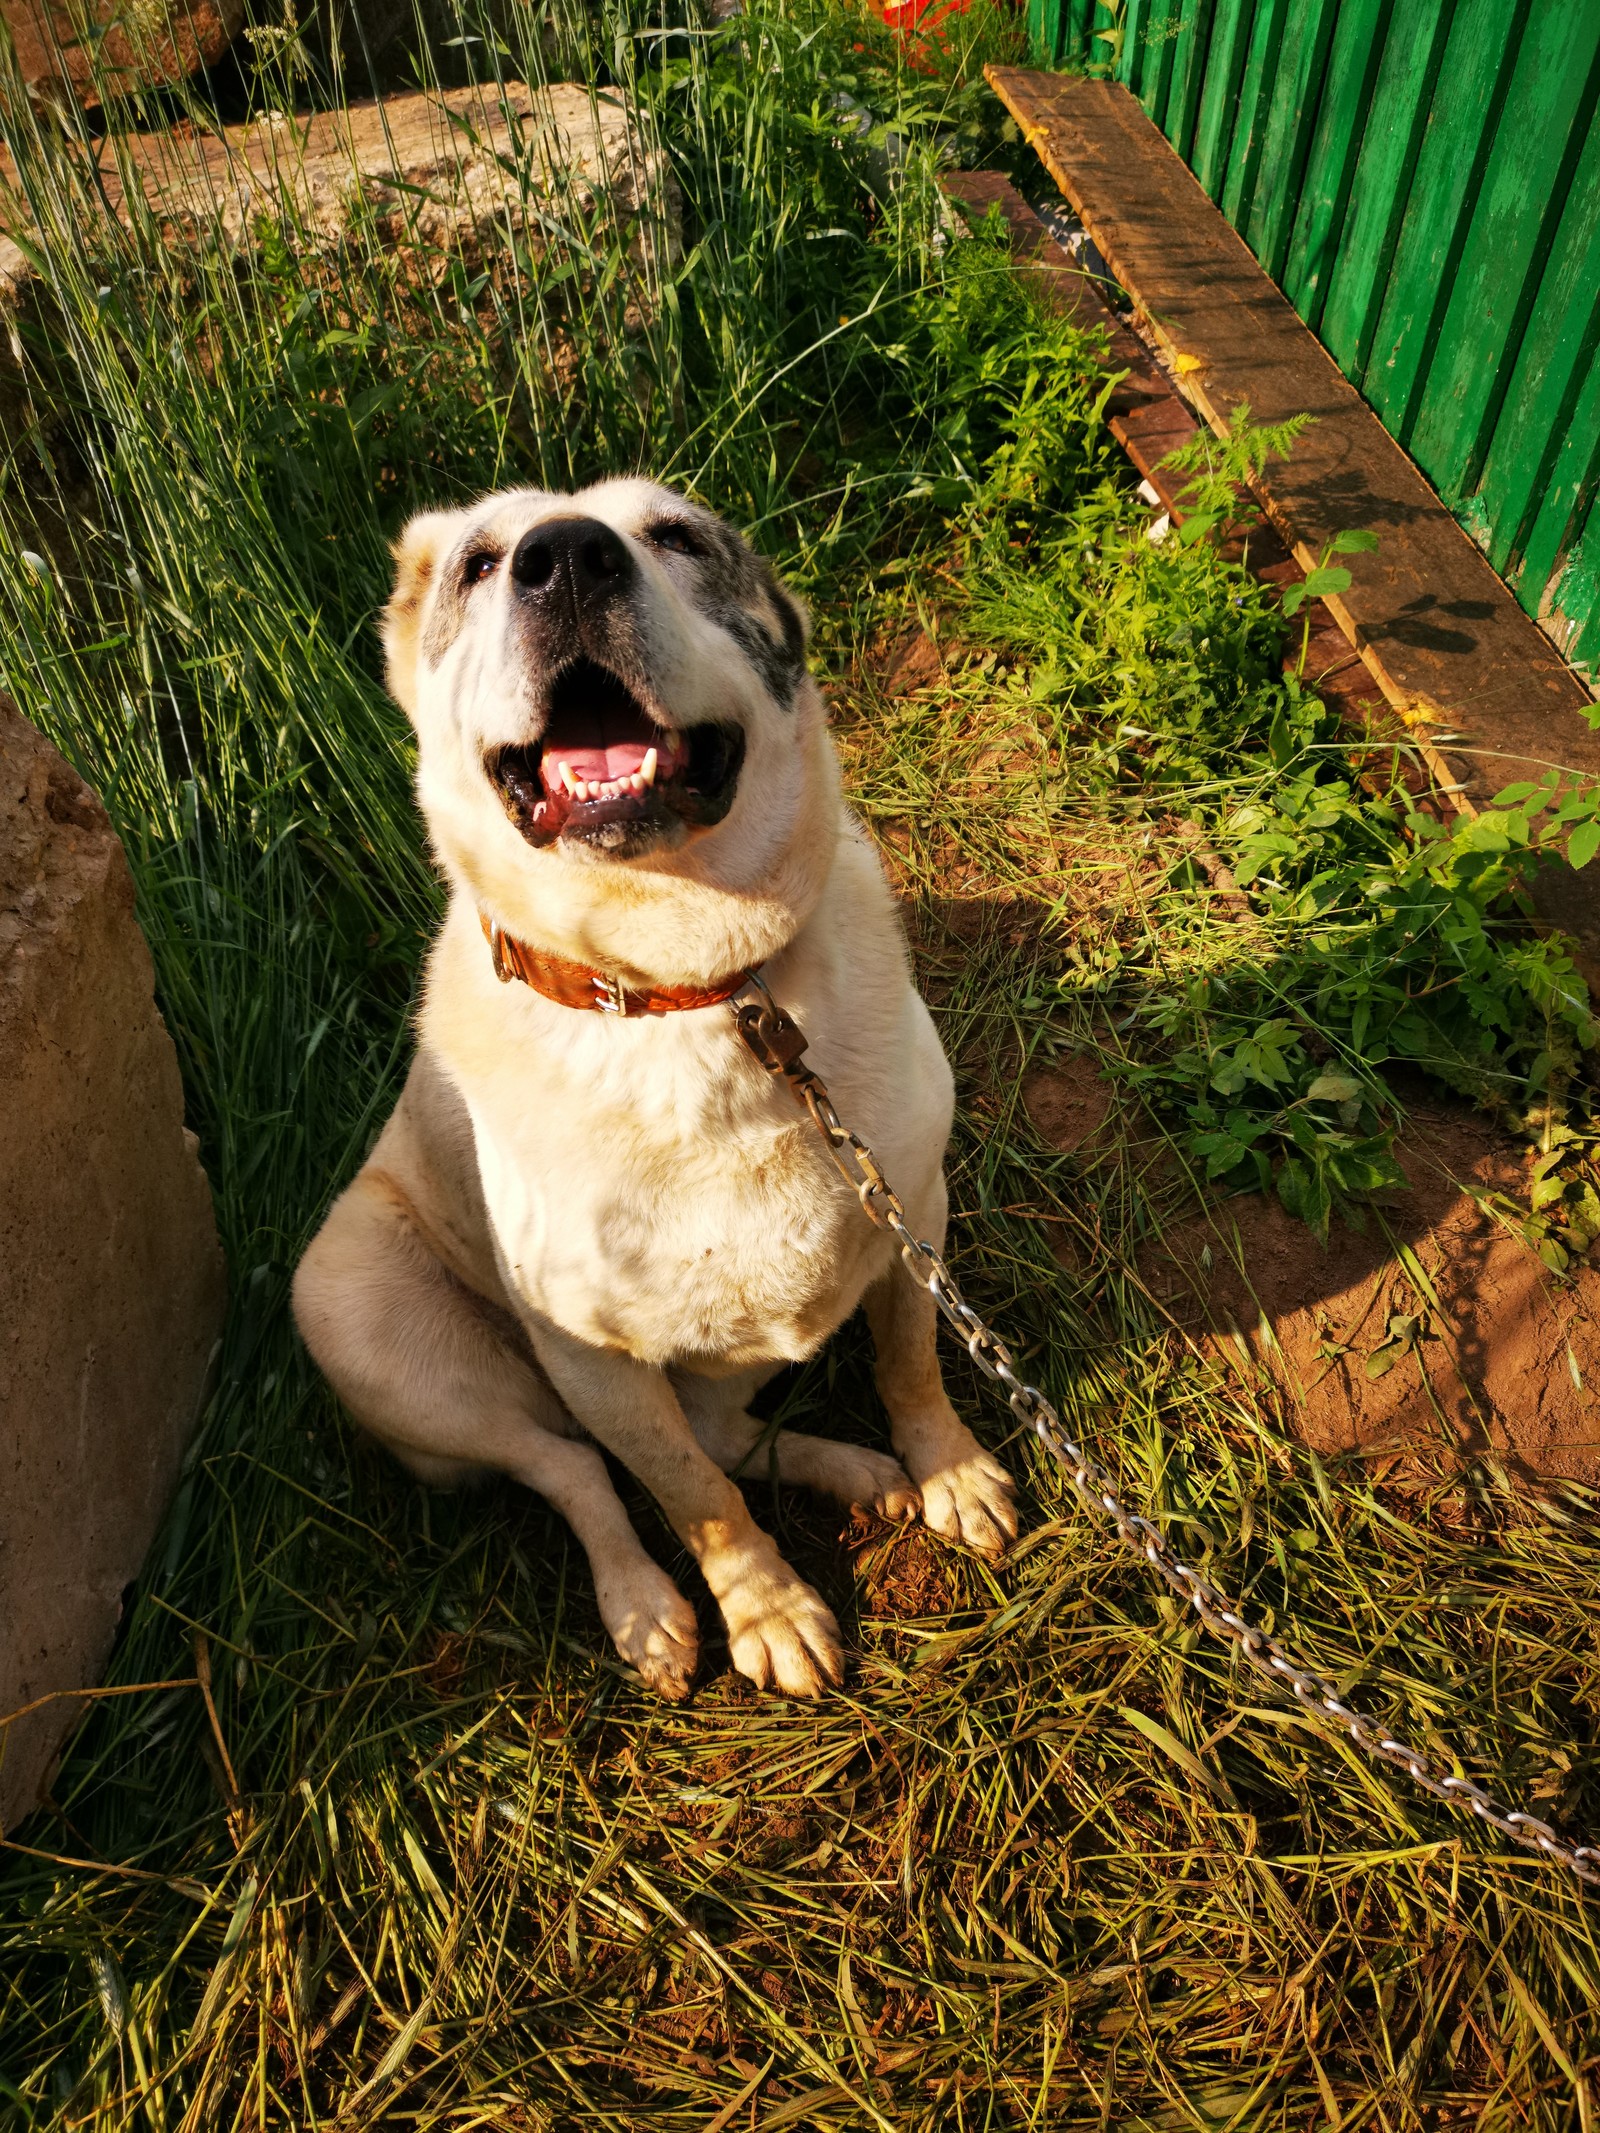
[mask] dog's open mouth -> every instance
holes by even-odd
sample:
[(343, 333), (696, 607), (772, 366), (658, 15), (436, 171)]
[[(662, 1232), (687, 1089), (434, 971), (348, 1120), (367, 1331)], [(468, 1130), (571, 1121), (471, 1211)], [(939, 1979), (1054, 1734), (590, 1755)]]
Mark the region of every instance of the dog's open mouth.
[(610, 850), (640, 845), (678, 821), (693, 828), (721, 821), (731, 805), (744, 753), (744, 735), (738, 727), (711, 722), (678, 729), (654, 718), (615, 672), (582, 657), (561, 671), (553, 686), (545, 732), (536, 744), (504, 746), (490, 755), (485, 768), (515, 826), (528, 841), (541, 846), (568, 835)]

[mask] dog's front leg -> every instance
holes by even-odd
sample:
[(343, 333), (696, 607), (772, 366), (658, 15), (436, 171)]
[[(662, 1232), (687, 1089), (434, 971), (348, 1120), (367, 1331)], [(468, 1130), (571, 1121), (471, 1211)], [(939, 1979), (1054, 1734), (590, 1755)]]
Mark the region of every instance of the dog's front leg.
[(539, 1360), (572, 1414), (644, 1484), (694, 1556), (725, 1618), (734, 1665), (757, 1685), (795, 1696), (815, 1696), (843, 1679), (842, 1650), (836, 1621), (820, 1596), (785, 1563), (771, 1539), (756, 1526), (740, 1492), (699, 1445), (665, 1372), (624, 1354), (583, 1344), (542, 1320), (532, 1319), (528, 1329)]
[[(956, 1415), (943, 1385), (937, 1351), (938, 1309), (930, 1293), (910, 1275), (897, 1254), (888, 1272), (866, 1292), (864, 1303), (875, 1346), (877, 1386), (890, 1418), (892, 1442), (909, 1475), (921, 1490), (924, 1524), (946, 1538), (959, 1541), (994, 1559), (1016, 1538), (1018, 1524), (1011, 1479)], [(914, 1231), (942, 1251), (948, 1205), (942, 1175), (936, 1188), (906, 1212)]]

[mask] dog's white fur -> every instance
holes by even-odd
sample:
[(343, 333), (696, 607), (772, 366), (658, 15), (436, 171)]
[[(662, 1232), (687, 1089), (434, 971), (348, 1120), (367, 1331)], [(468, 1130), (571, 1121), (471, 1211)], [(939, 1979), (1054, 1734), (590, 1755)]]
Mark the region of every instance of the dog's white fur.
[[(876, 1148), (918, 1234), (942, 1245), (952, 1080), (929, 1015), (913, 987), (892, 898), (865, 835), (844, 807), (821, 698), (807, 676), (784, 706), (704, 595), (706, 568), (642, 538), (659, 516), (702, 517), (654, 485), (622, 480), (568, 498), (523, 491), (412, 522), (397, 549), (397, 586), (384, 622), (391, 684), (419, 735), (419, 798), (452, 895), (429, 960), (416, 1059), (401, 1099), (362, 1171), (333, 1208), (296, 1274), (294, 1305), (307, 1344), (356, 1419), (428, 1481), (499, 1469), (542, 1493), (566, 1515), (590, 1555), (603, 1617), (622, 1654), (666, 1696), (686, 1694), (696, 1661), (695, 1613), (638, 1541), (594, 1444), (608, 1448), (647, 1486), (695, 1557), (725, 1616), (735, 1666), (758, 1684), (807, 1695), (842, 1677), (838, 1630), (822, 1599), (785, 1564), (729, 1478), (763, 1438), (745, 1403), (782, 1363), (809, 1356), (864, 1301), (899, 1459), (785, 1431), (752, 1464), (796, 1481), (996, 1553), (1017, 1530), (1008, 1479), (955, 1416), (938, 1376), (934, 1307), (844, 1185), (795, 1099), (746, 1053), (727, 1007), (627, 1019), (570, 1009), (495, 977), (479, 914), (534, 945), (641, 985), (703, 983), (756, 964), (801, 1029), (842, 1116)], [(505, 567), (465, 595), (449, 574), (472, 545), (503, 556), (541, 520), (578, 511), (622, 535), (640, 572), (634, 612), (656, 699), (682, 728), (712, 717), (742, 726), (747, 754), (725, 820), (633, 858), (524, 840), (485, 773), (492, 751), (537, 737), (541, 687)], [(771, 628), (772, 610), (747, 584), (744, 599)]]

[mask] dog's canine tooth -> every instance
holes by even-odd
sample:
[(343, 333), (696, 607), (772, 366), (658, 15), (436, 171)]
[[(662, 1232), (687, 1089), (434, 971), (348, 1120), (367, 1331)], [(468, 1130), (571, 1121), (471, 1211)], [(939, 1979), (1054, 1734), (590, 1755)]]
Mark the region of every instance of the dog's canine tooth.
[(653, 784), (657, 772), (658, 752), (654, 746), (646, 751), (638, 775), (642, 788)]

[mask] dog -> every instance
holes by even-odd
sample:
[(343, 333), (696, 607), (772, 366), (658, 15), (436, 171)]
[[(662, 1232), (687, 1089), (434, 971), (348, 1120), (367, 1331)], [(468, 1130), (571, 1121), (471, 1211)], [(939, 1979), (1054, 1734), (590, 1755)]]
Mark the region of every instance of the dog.
[[(412, 519), (397, 542), (394, 590), (381, 621), (389, 684), (417, 733), (417, 794), (450, 900), (426, 964), (414, 1060), (396, 1109), (296, 1269), (293, 1308), (308, 1349), (354, 1419), (426, 1483), (448, 1485), (485, 1470), (511, 1475), (559, 1508), (588, 1552), (603, 1620), (623, 1659), (666, 1698), (688, 1694), (698, 1659), (696, 1612), (638, 1539), (600, 1453), (607, 1449), (645, 1486), (693, 1556), (724, 1616), (733, 1665), (759, 1687), (810, 1697), (843, 1680), (840, 1631), (828, 1608), (757, 1525), (730, 1473), (753, 1468), (999, 1557), (1018, 1530), (1010, 1479), (955, 1415), (938, 1372), (935, 1304), (864, 1212), (793, 1093), (749, 1053), (726, 1001), (754, 970), (797, 1022), (843, 1119), (875, 1149), (917, 1235), (942, 1247), (953, 1078), (910, 969), (893, 897), (865, 832), (846, 807), (821, 695), (807, 668), (808, 618), (769, 565), (724, 521), (657, 484), (620, 478), (568, 495), (521, 489)], [(810, 1356), (864, 1303), (896, 1456), (765, 1426), (746, 1412), (753, 1393), (784, 1365)]]

